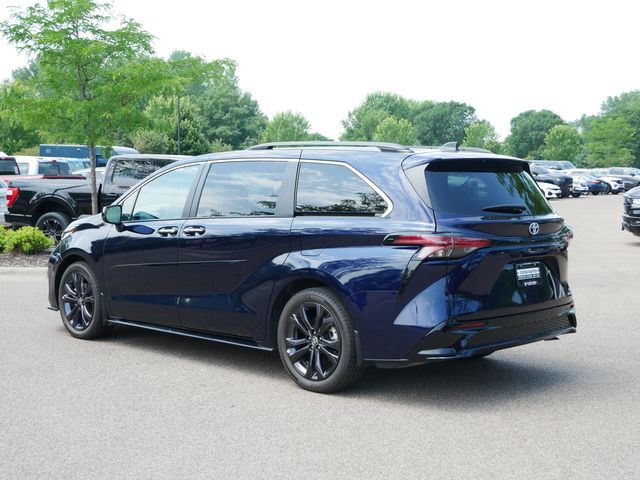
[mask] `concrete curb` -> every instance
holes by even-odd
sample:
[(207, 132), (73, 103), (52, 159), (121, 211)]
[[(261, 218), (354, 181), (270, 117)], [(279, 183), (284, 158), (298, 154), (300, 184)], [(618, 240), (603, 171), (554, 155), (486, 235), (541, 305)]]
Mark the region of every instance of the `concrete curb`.
[(29, 275), (38, 276), (38, 275), (46, 277), (47, 267), (0, 267), (0, 276), (11, 275)]

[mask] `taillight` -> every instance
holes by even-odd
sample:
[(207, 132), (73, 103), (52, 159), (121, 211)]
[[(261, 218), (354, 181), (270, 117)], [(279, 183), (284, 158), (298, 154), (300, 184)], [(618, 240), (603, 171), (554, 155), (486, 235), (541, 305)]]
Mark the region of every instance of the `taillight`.
[(383, 245), (398, 246), (416, 246), (421, 248), (413, 258), (425, 259), (426, 258), (461, 258), (479, 249), (493, 245), (494, 240), (478, 237), (459, 236), (452, 234), (390, 234), (383, 241)]
[(573, 235), (573, 230), (567, 225), (564, 226), (565, 230), (562, 236), (563, 240), (567, 243), (567, 246), (573, 238), (574, 234)]
[(7, 190), (6, 196), (7, 200), (7, 207), (11, 207), (15, 201), (18, 197), (19, 193), (19, 188), (12, 187), (8, 187)]

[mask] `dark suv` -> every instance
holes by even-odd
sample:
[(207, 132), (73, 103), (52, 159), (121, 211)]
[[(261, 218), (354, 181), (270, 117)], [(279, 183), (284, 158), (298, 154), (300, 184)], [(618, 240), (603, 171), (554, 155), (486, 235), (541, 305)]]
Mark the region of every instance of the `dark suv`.
[(562, 196), (565, 197), (572, 195), (573, 191), (573, 179), (572, 177), (561, 172), (551, 170), (541, 165), (531, 165), (530, 167), (531, 173), (537, 182), (549, 183), (557, 186), (560, 188)]
[(397, 367), (435, 361), (485, 356), (495, 351), (576, 331), (574, 304), (568, 282), (567, 249), (572, 232), (546, 200), (529, 173), (529, 162), (514, 158), (460, 149), (456, 143), (433, 149), (416, 149), (393, 144), (346, 144), (339, 142), (313, 142), (301, 145), (264, 144), (241, 151), (203, 155), (165, 167), (139, 183), (99, 215), (72, 222), (49, 261), (49, 308), (60, 310), (63, 323), (74, 337), (89, 339), (105, 334), (115, 325), (123, 324), (268, 350), (278, 350), (287, 371), (300, 386), (313, 391), (332, 392), (353, 384), (366, 366)]

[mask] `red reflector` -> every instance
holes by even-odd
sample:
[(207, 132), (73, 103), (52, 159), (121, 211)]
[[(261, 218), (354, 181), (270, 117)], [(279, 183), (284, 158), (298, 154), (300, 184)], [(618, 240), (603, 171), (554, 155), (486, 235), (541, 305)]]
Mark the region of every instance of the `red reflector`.
[(461, 328), (470, 328), (481, 327), (486, 325), (486, 323), (482, 322), (476, 322), (478, 323), (462, 324), (458, 327)]
[(10, 187), (6, 189), (7, 207), (8, 207), (12, 206), (15, 201), (18, 197), (19, 193), (19, 188), (11, 187)]

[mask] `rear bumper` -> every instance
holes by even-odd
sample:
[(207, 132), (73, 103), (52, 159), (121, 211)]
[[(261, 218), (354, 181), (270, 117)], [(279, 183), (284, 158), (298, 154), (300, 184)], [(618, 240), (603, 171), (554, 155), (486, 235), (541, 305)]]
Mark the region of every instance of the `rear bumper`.
[(4, 213), (4, 220), (5, 224), (20, 226), (32, 226), (32, 217), (30, 216), (20, 215), (8, 213)]
[(640, 216), (623, 214), (622, 217), (622, 229), (630, 232), (636, 236), (640, 236)]
[(552, 339), (560, 335), (576, 332), (577, 322), (574, 303), (564, 306), (517, 315), (466, 322), (460, 322), (456, 320), (444, 322), (429, 332), (414, 348), (407, 359), (387, 361), (373, 361), (377, 366), (388, 368), (454, 359), (465, 358), (539, 341)]

